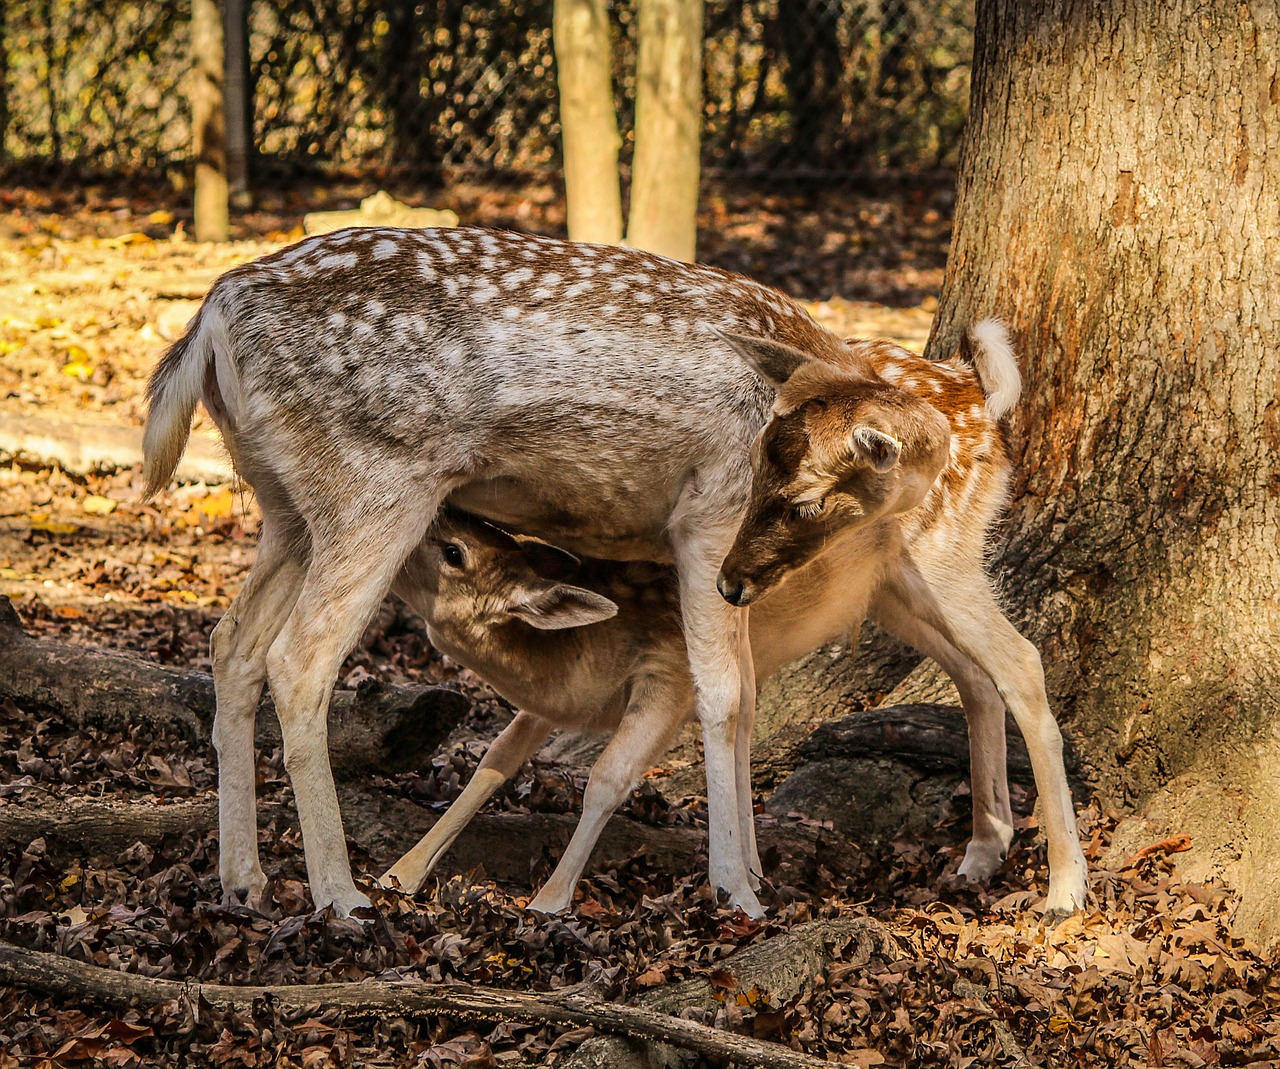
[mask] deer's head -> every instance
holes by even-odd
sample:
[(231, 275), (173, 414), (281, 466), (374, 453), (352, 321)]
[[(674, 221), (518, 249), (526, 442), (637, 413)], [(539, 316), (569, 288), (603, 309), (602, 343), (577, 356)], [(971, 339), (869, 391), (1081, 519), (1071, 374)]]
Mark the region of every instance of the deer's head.
[(751, 457), (753, 473), (749, 504), (732, 549), (723, 564), (717, 586), (727, 601), (742, 606), (761, 596), (820, 551), (825, 544), (846, 531), (919, 505), (948, 460), (950, 424), (936, 408), (914, 395), (884, 382), (868, 368), (821, 361), (780, 342), (725, 333), (721, 335), (778, 394), (773, 415), (753, 444)]

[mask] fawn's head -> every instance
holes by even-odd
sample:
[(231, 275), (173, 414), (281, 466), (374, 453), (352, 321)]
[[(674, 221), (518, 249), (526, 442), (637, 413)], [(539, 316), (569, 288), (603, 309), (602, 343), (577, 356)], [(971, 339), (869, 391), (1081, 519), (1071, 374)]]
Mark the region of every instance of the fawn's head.
[(424, 598), (432, 626), (438, 632), (473, 638), (498, 626), (518, 620), (540, 630), (557, 630), (582, 626), (608, 619), (617, 613), (617, 604), (601, 595), (563, 581), (575, 571), (579, 561), (569, 553), (543, 543), (519, 541), (491, 525), (452, 508), (443, 512), (405, 566), (410, 578)]
[(920, 504), (948, 460), (950, 424), (938, 410), (920, 398), (880, 380), (869, 368), (845, 367), (815, 358), (776, 341), (733, 335), (722, 335), (778, 394), (773, 415), (752, 446), (752, 485), (748, 509), (716, 583), (722, 595), (734, 605), (747, 605), (813, 557), (837, 534)]

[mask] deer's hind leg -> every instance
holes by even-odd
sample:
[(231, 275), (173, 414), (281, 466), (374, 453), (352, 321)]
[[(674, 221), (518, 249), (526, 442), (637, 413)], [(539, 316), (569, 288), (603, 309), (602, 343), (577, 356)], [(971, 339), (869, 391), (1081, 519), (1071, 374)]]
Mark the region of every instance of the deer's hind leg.
[(263, 500), (263, 526), (257, 555), (244, 586), (213, 631), (210, 645), (217, 706), (211, 735), (218, 755), (219, 847), (219, 870), (225, 904), (241, 901), (260, 909), (266, 881), (258, 853), (255, 787), (256, 773), (254, 738), (257, 711), (265, 682), (267, 654), (295, 603), (305, 575), (309, 550), (305, 528), (298, 517)]
[(285, 764), (295, 792), (312, 895), (317, 910), (332, 905), (341, 916), (370, 903), (353, 882), (328, 750), (327, 717), (330, 694), (342, 663), (388, 591), (407, 556), (424, 535), (448, 490), (443, 485), (426, 494), (419, 485), (401, 483), (394, 488), (364, 473), (346, 481), (342, 507), (309, 521), (312, 550), (306, 577), (288, 619), (267, 654), (267, 671), (283, 735)]
[(872, 607), (872, 616), (887, 631), (935, 661), (955, 683), (968, 723), (972, 809), (972, 834), (959, 873), (973, 880), (987, 880), (1002, 864), (1014, 836), (1008, 786), (1004, 703), (989, 676), (898, 596), (883, 590)]

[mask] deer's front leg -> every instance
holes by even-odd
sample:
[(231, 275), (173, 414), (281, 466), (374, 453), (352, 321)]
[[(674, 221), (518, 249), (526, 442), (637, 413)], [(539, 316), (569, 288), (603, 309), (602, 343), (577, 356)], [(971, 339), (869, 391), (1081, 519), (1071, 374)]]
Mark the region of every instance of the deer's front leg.
[(738, 718), (744, 685), (743, 656), (749, 658), (746, 612), (728, 605), (716, 590), (716, 576), (734, 534), (687, 522), (683, 527), (684, 537), (676, 541), (676, 560), (680, 583), (680, 597), (686, 643), (695, 688), (696, 712), (702, 732), (707, 783), (709, 836), (708, 856), (709, 878), (715, 888), (727, 891), (731, 903), (755, 918), (765, 913), (754, 891), (745, 860), (747, 844), (743, 842), (737, 768)]
[(521, 711), (489, 748), (472, 778), (460, 795), (426, 835), (397, 861), (380, 879), (381, 886), (389, 888), (396, 887), (408, 893), (418, 892), (445, 852), (492, 794), (518, 770), (546, 740), (550, 732), (550, 725), (540, 718)]

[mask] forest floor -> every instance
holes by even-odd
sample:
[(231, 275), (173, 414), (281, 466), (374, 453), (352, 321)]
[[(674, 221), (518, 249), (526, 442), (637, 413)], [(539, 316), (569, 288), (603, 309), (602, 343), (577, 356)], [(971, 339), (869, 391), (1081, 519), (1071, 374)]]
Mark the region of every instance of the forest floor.
[[(849, 1065), (1257, 1065), (1280, 1059), (1280, 989), (1275, 956), (1231, 933), (1232, 897), (1220, 886), (1183, 884), (1168, 848), (1125, 864), (1107, 854), (1113, 817), (1090, 807), (1081, 815), (1096, 901), (1057, 927), (1046, 927), (1031, 906), (1046, 890), (1045, 854), (1028, 815), (1009, 860), (989, 888), (973, 888), (954, 876), (966, 833), (963, 795), (927, 837), (868, 847), (849, 871), (775, 859), (787, 878), (765, 886), (769, 918), (758, 924), (720, 906), (699, 872), (654, 872), (637, 856), (587, 874), (573, 916), (548, 920), (521, 911), (531, 888), (447, 870), (417, 898), (375, 894), (383, 920), (367, 927), (311, 914), (290, 792), (278, 750), (259, 757), (259, 794), (270, 803), (261, 836), (273, 885), (267, 913), (217, 907), (216, 838), (204, 832), (172, 835), (105, 855), (42, 840), (12, 844), (0, 866), (0, 940), (139, 975), (233, 984), (404, 978), (548, 991), (588, 981), (605, 998), (625, 1001), (693, 975), (713, 976), (717, 1004), (688, 1016)], [(234, 242), (214, 247), (185, 239), (189, 221), (171, 190), (145, 187), (52, 192), (16, 187), (0, 195), (0, 422), (36, 419), (51, 427), (142, 426), (144, 378), (218, 273), (298, 238), (303, 211), (343, 206), (372, 188), (309, 190), (277, 195), (237, 220)], [(144, 505), (137, 470), (68, 472), (33, 451), (0, 456), (0, 585), (34, 636), (121, 649), (173, 666), (208, 670), (207, 636), (252, 563), (258, 519), (251, 494), (217, 482), (181, 485)], [(293, 1016), (271, 1005), (185, 1016), (173, 1003), (119, 1013), (10, 988), (0, 990), (0, 1069), (18, 1065), (471, 1066), (564, 1063), (591, 1030), (531, 1024), (385, 1020), (375, 1026), (323, 1010)], [(709, 196), (701, 224), (701, 258), (786, 289), (836, 332), (891, 337), (920, 352), (927, 338), (949, 240), (950, 191), (904, 188), (889, 194)], [(215, 785), (212, 753), (167, 736), (80, 731), (9, 703), (0, 718), (0, 813), (67, 799), (129, 799), (145, 806), (211, 796)], [(342, 687), (369, 677), (457, 686), (476, 699), (476, 713), (431, 765), (413, 775), (370, 777), (366, 785), (434, 810), (452, 800), (508, 714), (475, 677), (431, 651), (420, 621), (389, 601), (343, 669)], [(725, 955), (813, 921), (871, 917), (891, 938), (870, 961), (852, 964), (853, 942), (830, 946), (818, 977), (782, 1000), (719, 969)], [(549, 188), (457, 188), (433, 201), (471, 222), (563, 233), (563, 204)], [(543, 756), (492, 804), (506, 813), (575, 812), (585, 771)], [(655, 828), (701, 824), (703, 799), (662, 795), (660, 768), (624, 807), (632, 818)], [(356, 871), (372, 875), (390, 861), (351, 841)], [(531, 857), (530, 880), (545, 877), (553, 858)]]

